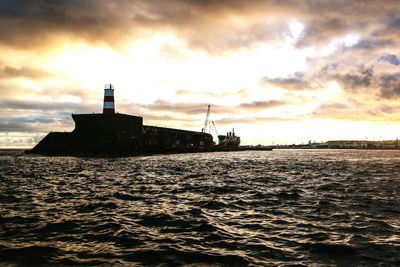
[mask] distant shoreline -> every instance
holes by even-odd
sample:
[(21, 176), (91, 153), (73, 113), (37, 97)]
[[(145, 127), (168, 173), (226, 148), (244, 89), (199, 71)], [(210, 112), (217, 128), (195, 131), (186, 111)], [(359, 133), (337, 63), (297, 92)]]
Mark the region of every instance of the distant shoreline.
[[(374, 151), (378, 150), (387, 151), (393, 150), (391, 151), (396, 151), (400, 150), (400, 148), (316, 148), (294, 147), (284, 147), (282, 146), (278, 147), (272, 146), (274, 147), (266, 148), (239, 148), (238, 150), (224, 151), (206, 151), (200, 152), (198, 153), (211, 152), (229, 152), (250, 151), (261, 151), (282, 150), (333, 150), (359, 150), (369, 151), (374, 150)], [(30, 148), (0, 148), (0, 152), (13, 151), (19, 151), (23, 152)], [(157, 154), (148, 154), (151, 155), (159, 155)], [(190, 152), (193, 153), (197, 153), (195, 152)], [(172, 153), (170, 154), (174, 154), (176, 153)]]
[(386, 150), (400, 150), (400, 148), (315, 148), (297, 147), (272, 147), (274, 151), (275, 150)]
[(19, 150), (23, 151), (27, 149), (30, 149), (28, 148), (0, 148), (0, 151), (11, 151), (9, 150), (15, 151), (19, 151)]

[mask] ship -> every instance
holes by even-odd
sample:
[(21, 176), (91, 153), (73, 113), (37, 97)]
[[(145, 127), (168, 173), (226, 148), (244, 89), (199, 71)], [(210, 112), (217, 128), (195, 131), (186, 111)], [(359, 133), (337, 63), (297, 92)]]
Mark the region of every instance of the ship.
[(239, 148), (240, 144), (240, 137), (235, 134), (234, 129), (232, 129), (232, 131), (227, 133), (226, 135), (218, 135), (218, 146), (222, 148), (222, 149), (231, 150), (235, 150)]
[[(130, 156), (154, 154), (180, 153), (195, 152), (230, 151), (239, 150), (240, 138), (233, 132), (228, 133), (223, 139), (220, 135), (218, 145), (213, 140), (213, 136), (204, 129), (201, 132), (155, 126), (143, 125), (143, 117), (119, 113), (115, 113), (114, 90), (113, 84), (107, 84), (104, 89), (103, 113), (81, 114), (72, 114), (72, 118), (75, 124), (75, 129), (71, 132), (50, 132), (35, 146), (31, 149), (26, 151), (26, 153), (54, 156)], [(209, 110), (208, 106), (207, 117), (208, 122)]]

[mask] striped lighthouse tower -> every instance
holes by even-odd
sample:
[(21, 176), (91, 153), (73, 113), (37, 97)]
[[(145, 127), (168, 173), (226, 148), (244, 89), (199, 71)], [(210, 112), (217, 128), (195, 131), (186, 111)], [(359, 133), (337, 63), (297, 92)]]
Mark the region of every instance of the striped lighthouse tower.
[(113, 114), (115, 113), (114, 94), (114, 87), (112, 84), (108, 84), (105, 86), (104, 93), (104, 99), (103, 110), (103, 114)]

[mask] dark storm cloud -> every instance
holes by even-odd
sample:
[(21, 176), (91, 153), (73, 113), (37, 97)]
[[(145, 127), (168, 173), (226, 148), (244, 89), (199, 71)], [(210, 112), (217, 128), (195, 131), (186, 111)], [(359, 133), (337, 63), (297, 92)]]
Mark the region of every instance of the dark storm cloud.
[(396, 55), (390, 54), (386, 54), (382, 56), (379, 59), (379, 61), (382, 61), (387, 62), (393, 65), (400, 65), (400, 60)]
[(397, 1), (354, 1), (329, 1), (317, 0), (313, 1), (239, 0), (226, 1), (216, 0), (201, 1), (179, 0), (166, 1), (162, 0), (111, 1), (105, 0), (94, 1), (74, 0), (70, 1), (30, 0), (3, 0), (0, 4), (0, 43), (27, 48), (46, 45), (46, 38), (53, 35), (66, 35), (109, 44), (123, 43), (125, 39), (142, 36), (145, 30), (152, 32), (168, 29), (175, 32), (186, 40), (189, 46), (210, 51), (220, 51), (244, 47), (260, 42), (268, 42), (287, 35), (287, 22), (294, 18), (306, 24), (306, 31), (300, 43), (308, 45), (329, 41), (336, 36), (340, 36), (350, 31), (365, 31), (370, 23), (382, 23), (382, 30), (398, 28), (398, 16), (394, 15), (399, 9)]
[(348, 104), (340, 103), (333, 103), (329, 104), (324, 104), (320, 105), (316, 111), (314, 111), (314, 114), (318, 114), (328, 112), (330, 113), (334, 111), (337, 112), (335, 111), (349, 110), (350, 108)]
[[(400, 97), (400, 73), (387, 73), (380, 71), (375, 71), (373, 66), (367, 66), (361, 65), (355, 66), (339, 64), (329, 64), (320, 70), (317, 75), (320, 80), (336, 80), (347, 93), (358, 93), (369, 94), (371, 99), (379, 100), (379, 98), (396, 98)], [(379, 60), (384, 61), (390, 60), (394, 61), (395, 59), (391, 57), (385, 57)]]
[[(206, 114), (208, 104), (204, 103), (173, 103), (167, 101), (159, 100), (151, 104), (143, 105), (138, 106), (151, 112), (169, 112), (183, 114), (191, 115)], [(242, 103), (236, 106), (211, 105), (211, 109), (213, 114), (232, 114), (250, 110), (261, 110), (268, 109), (280, 106), (286, 105), (287, 103), (283, 101), (269, 100), (271, 101), (258, 101)]]
[[(339, 0), (337, 1), (307, 1), (308, 12), (304, 17), (308, 25), (304, 38), (298, 43), (302, 45), (317, 45), (331, 40), (336, 37), (344, 36), (350, 33), (357, 33), (368, 37), (373, 32), (387, 31), (395, 24), (390, 16), (399, 12), (399, 8), (398, 1), (394, 0), (380, 1), (355, 1)], [(384, 36), (378, 36), (380, 40)], [(391, 41), (394, 36), (390, 36)], [(363, 45), (369, 45), (365, 43)]]
[(71, 108), (72, 105), (69, 103), (63, 103), (62, 105), (56, 104), (49, 102), (39, 102), (29, 101), (11, 100), (7, 100), (5, 101), (1, 101), (0, 104), (0, 108), (2, 109), (23, 110), (51, 110), (58, 109), (66, 107), (67, 108)]
[(370, 86), (371, 86), (374, 74), (374, 71), (372, 67), (367, 68), (363, 66), (360, 66), (356, 71), (348, 73), (342, 74), (335, 74), (331, 77), (334, 77), (337, 81), (341, 83), (344, 88), (348, 90), (357, 90), (360, 88), (366, 88)]
[(17, 115), (4, 116), (0, 115), (0, 132), (44, 132), (54, 130), (55, 125), (62, 125), (62, 128), (70, 127), (71, 129), (72, 121), (68, 120), (62, 116), (44, 116), (41, 114), (36, 115), (16, 116)]
[(394, 30), (400, 28), (400, 15), (394, 10), (389, 14), (388, 19), (388, 28)]
[(0, 65), (0, 79), (7, 78), (13, 78), (22, 77), (34, 79), (47, 78), (51, 76), (51, 74), (46, 71), (39, 69), (27, 67), (15, 68), (16, 67), (5, 66), (1, 64)]
[(396, 98), (400, 97), (400, 73), (395, 73), (391, 74), (383, 74), (380, 78), (380, 85), (381, 93), (382, 97), (387, 98)]
[(18, 100), (5, 100), (0, 102), (0, 115), (2, 112), (2, 110), (24, 110), (28, 111), (30, 110), (46, 112), (51, 111), (72, 111), (77, 113), (80, 112), (89, 112), (95, 110), (96, 106), (95, 105), (91, 105), (79, 103), (61, 102), (48, 102), (40, 101)]
[[(170, 112), (190, 115), (205, 114), (207, 110), (207, 104), (203, 103), (173, 103), (166, 101), (158, 100), (153, 103), (145, 105), (139, 105), (139, 107), (148, 110), (152, 112)], [(231, 109), (220, 106), (214, 105), (212, 107), (213, 113), (222, 113), (227, 112)]]
[(295, 75), (291, 77), (281, 78), (274, 78), (264, 77), (261, 79), (261, 83), (271, 84), (272, 85), (288, 90), (295, 90), (312, 89), (310, 84), (309, 83), (309, 82), (304, 79), (304, 75), (301, 73), (296, 73)]
[(367, 38), (359, 40), (355, 45), (354, 45), (350, 47), (350, 50), (356, 50), (356, 49), (372, 51), (370, 50), (380, 50), (384, 48), (394, 47), (396, 46), (396, 42), (395, 40), (387, 39)]
[(399, 113), (400, 107), (396, 105), (390, 105), (384, 104), (376, 106), (371, 106), (370, 103), (362, 103), (355, 101), (350, 101), (347, 103), (338, 103), (324, 104), (315, 109), (311, 115), (317, 118), (333, 118), (343, 120), (350, 120), (357, 121), (355, 120), (376, 121), (382, 121), (383, 118), (388, 121), (395, 121), (398, 119), (395, 115)]
[(0, 132), (29, 132), (37, 130), (35, 128), (29, 125), (28, 125), (19, 121), (10, 120), (6, 120), (2, 117), (0, 117), (2, 119), (0, 122)]
[[(371, 99), (379, 100), (381, 98), (396, 98), (400, 97), (400, 72), (392, 73), (385, 72), (385, 70), (375, 71), (373, 66), (355, 65), (346, 64), (340, 63), (342, 64), (329, 64), (321, 68), (316, 75), (320, 81), (326, 81), (333, 80), (337, 81), (346, 92), (351, 94), (354, 93), (359, 93), (368, 94)], [(379, 61), (390, 61), (391, 64), (396, 63), (397, 57), (392, 57), (392, 54), (379, 58)]]
[(252, 124), (250, 125), (259, 124), (263, 124), (275, 122), (281, 122), (296, 121), (302, 118), (298, 117), (285, 118), (273, 117), (255, 117), (257, 116), (251, 117), (252, 116), (248, 117), (229, 117), (217, 120), (215, 122), (218, 126), (221, 125), (229, 125), (248, 124)]
[[(113, 31), (114, 26), (118, 32), (120, 20), (112, 4), (107, 6), (105, 1), (92, 1), (74, 0), (70, 1), (30, 0), (6, 0), (1, 2), (0, 7), (0, 37), (1, 43), (26, 48), (38, 46), (46, 46), (48, 39), (51, 35), (61, 35), (68, 34), (73, 36), (96, 40), (103, 38), (106, 40)], [(106, 15), (107, 11), (109, 16)]]
[(263, 109), (268, 109), (280, 106), (287, 105), (287, 103), (283, 101), (272, 100), (270, 101), (258, 101), (246, 103), (243, 103), (239, 105), (239, 108), (246, 109), (250, 109), (254, 110), (259, 109), (265, 110)]
[(371, 36), (375, 38), (386, 40), (390, 40), (394, 41), (396, 45), (398, 45), (400, 40), (398, 32), (400, 29), (400, 15), (398, 1), (397, 3), (397, 7), (393, 7), (393, 9), (389, 10), (385, 13), (385, 17), (381, 18), (380, 21), (382, 25), (371, 33)]
[(318, 63), (314, 68), (314, 73), (310, 74), (309, 82), (315, 82), (323, 84), (330, 81), (337, 81), (341, 86), (344, 90), (349, 91), (356, 92), (360, 89), (366, 89), (372, 86), (374, 79), (374, 75), (375, 75), (373, 66), (367, 66), (360, 64), (351, 63), (351, 57), (349, 61), (348, 57), (347, 60), (343, 61), (340, 59), (337, 61), (326, 63), (323, 60), (324, 65), (318, 66)]
[(378, 109), (381, 113), (390, 114), (397, 114), (399, 110), (399, 107), (395, 107), (384, 104), (384, 105), (379, 106)]
[(317, 44), (325, 42), (333, 36), (337, 36), (342, 34), (344, 29), (349, 29), (350, 23), (347, 19), (342, 19), (342, 15), (338, 15), (338, 17), (324, 17), (326, 18), (310, 17), (309, 20), (310, 20), (303, 36), (297, 43), (297, 46), (308, 46)]
[(347, 104), (341, 103), (332, 103), (330, 104), (322, 104), (312, 112), (311, 116), (318, 118), (328, 118), (328, 119), (332, 118), (344, 120), (366, 120), (371, 119), (370, 117), (371, 115), (367, 113), (364, 106), (359, 104), (357, 105), (351, 104), (345, 103)]

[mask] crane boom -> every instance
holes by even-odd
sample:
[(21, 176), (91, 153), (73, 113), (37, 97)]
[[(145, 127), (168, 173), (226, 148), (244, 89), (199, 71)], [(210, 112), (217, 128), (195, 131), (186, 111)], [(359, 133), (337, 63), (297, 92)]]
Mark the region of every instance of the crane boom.
[(218, 139), (218, 132), (214, 122), (213, 120), (212, 123), (215, 133)]
[(208, 105), (207, 111), (206, 118), (204, 122), (204, 124), (203, 131), (201, 132), (208, 133), (209, 129), (208, 131), (209, 121), (210, 109), (210, 105)]

